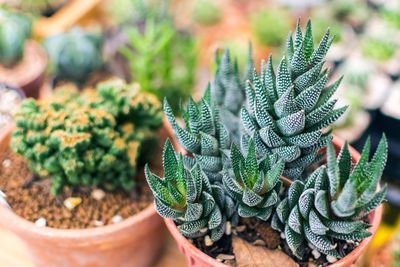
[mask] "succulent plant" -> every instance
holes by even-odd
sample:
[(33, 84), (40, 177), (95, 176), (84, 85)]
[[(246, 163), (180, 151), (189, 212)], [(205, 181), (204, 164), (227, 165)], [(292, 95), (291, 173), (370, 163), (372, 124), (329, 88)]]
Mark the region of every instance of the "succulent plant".
[(231, 156), (231, 163), (232, 167), (228, 169), (225, 165), (223, 175), (223, 185), (232, 198), (238, 202), (238, 215), (242, 217), (256, 217), (262, 220), (267, 220), (273, 212), (273, 208), (277, 203), (282, 183), (279, 179), (283, 171), (284, 165), (283, 158), (277, 162), (277, 157), (274, 158), (267, 155), (258, 164), (254, 144), (251, 139), (246, 158), (244, 156), (236, 145), (232, 143)]
[(187, 152), (195, 158), (185, 157), (185, 165), (192, 168), (196, 161), (213, 184), (214, 181), (221, 181), (222, 177), (221, 171), (226, 159), (223, 152), (229, 150), (232, 142), (230, 134), (219, 118), (219, 111), (215, 103), (211, 101), (210, 90), (210, 86), (208, 86), (201, 100), (197, 103), (190, 97), (186, 106), (186, 111), (182, 106), (181, 111), (185, 125), (185, 129), (180, 126), (177, 122), (170, 106), (166, 100), (164, 100), (164, 111), (178, 141)]
[(263, 9), (257, 11), (251, 15), (251, 28), (253, 32), (261, 44), (277, 47), (284, 43), (284, 36), (282, 33), (288, 32), (291, 26), (291, 18), (289, 13), (287, 9), (274, 7), (273, 8)]
[(342, 147), (337, 160), (333, 145), (329, 141), (327, 149), (327, 165), (320, 167), (309, 176), (305, 184), (298, 180), (291, 185), (288, 191), (287, 196), (277, 207), (272, 220), (272, 227), (285, 233), (287, 243), (295, 256), (301, 259), (307, 242), (314, 246), (319, 252), (339, 258), (343, 256), (336, 249), (338, 240), (360, 240), (372, 234), (366, 230), (371, 226), (363, 221), (364, 217), (378, 207), (384, 199), (386, 192), (386, 185), (377, 193), (377, 186), (381, 178), (387, 157), (387, 143), (384, 135), (371, 161), (369, 161), (370, 141), (366, 142), (359, 161), (352, 170), (352, 160), (347, 143)]
[(226, 218), (232, 217), (235, 212), (235, 204), (225, 193), (221, 186), (215, 184), (211, 185), (207, 177), (202, 170), (199, 164), (195, 164), (191, 169), (185, 168), (182, 154), (177, 155), (173, 149), (171, 142), (167, 140), (163, 153), (163, 162), (165, 178), (162, 179), (149, 171), (148, 165), (145, 166), (145, 173), (147, 181), (155, 197), (154, 201), (156, 210), (162, 217), (171, 218), (177, 222), (180, 232), (187, 237), (197, 237), (209, 234), (211, 241), (216, 241), (220, 239), (224, 233), (225, 229)]
[(239, 144), (240, 138), (240, 111), (242, 106), (245, 102), (245, 84), (247, 80), (252, 81), (253, 59), (252, 61), (252, 49), (250, 44), (247, 62), (245, 66), (243, 77), (240, 76), (237, 60), (231, 60), (230, 50), (226, 49), (223, 53), (221, 57), (217, 51), (216, 56), (216, 60), (218, 67), (216, 71), (211, 89), (212, 98), (215, 99), (220, 111), (221, 120), (231, 134), (234, 142)]
[[(90, 89), (81, 94), (61, 87), (52, 97), (40, 100), (29, 99), (24, 101), (15, 117), (17, 128), (13, 133), (11, 145), (12, 149), (26, 158), (30, 168), (34, 173), (43, 178), (50, 177), (52, 181), (51, 191), (56, 195), (67, 185), (93, 185), (103, 187), (110, 190), (120, 187), (126, 190), (132, 189), (134, 185), (134, 180), (141, 143), (155, 135), (154, 129), (162, 123), (161, 110), (160, 104), (154, 96), (142, 94), (136, 86), (128, 86), (118, 80), (113, 82), (107, 82), (98, 86), (97, 91)], [(139, 123), (139, 116), (143, 117), (143, 121)]]
[(246, 150), (248, 146), (248, 140), (253, 137), (258, 157), (262, 158), (266, 154), (276, 153), (286, 161), (285, 176), (292, 179), (299, 179), (307, 167), (322, 158), (323, 154), (318, 156), (318, 151), (326, 146), (331, 137), (328, 132), (322, 131), (340, 117), (345, 111), (347, 107), (333, 109), (337, 100), (329, 100), (340, 84), (342, 78), (326, 88), (330, 70), (325, 69), (321, 72), (324, 62), (324, 58), (333, 40), (328, 29), (320, 43), (315, 50), (312, 34), (311, 21), (307, 22), (304, 38), (300, 28), (300, 22), (297, 23), (294, 41), (290, 32), (287, 41), (287, 58), (283, 57), (278, 67), (276, 76), (272, 66), (272, 57), (270, 56), (267, 63), (262, 62), (261, 71), (261, 78), (254, 69), (253, 76), (253, 82), (247, 82), (246, 89), (246, 105), (241, 111), (241, 120), (245, 130), (241, 140), (242, 150)]
[(29, 18), (21, 13), (12, 12), (2, 8), (0, 10), (0, 63), (6, 67), (11, 67), (17, 63), (23, 56), (25, 42), (30, 35), (31, 31), (31, 22)]
[(102, 66), (102, 58), (101, 54), (102, 38), (95, 34), (85, 32), (78, 27), (76, 27), (64, 33), (57, 34), (49, 37), (44, 41), (44, 45), (49, 55), (55, 72), (58, 77), (80, 83), (84, 82), (88, 74), (89, 74)]
[(143, 29), (137, 25), (126, 27), (125, 32), (128, 43), (121, 46), (119, 50), (129, 63), (130, 74), (131, 78), (141, 84), (143, 90), (153, 93), (162, 101), (165, 96), (170, 100), (173, 109), (176, 113), (179, 109), (180, 99), (186, 99), (191, 93), (195, 80), (195, 70), (197, 62), (197, 57), (195, 51), (195, 41), (193, 37), (190, 33), (183, 31), (179, 31), (172, 19), (167, 16), (159, 18), (150, 17), (145, 19)]

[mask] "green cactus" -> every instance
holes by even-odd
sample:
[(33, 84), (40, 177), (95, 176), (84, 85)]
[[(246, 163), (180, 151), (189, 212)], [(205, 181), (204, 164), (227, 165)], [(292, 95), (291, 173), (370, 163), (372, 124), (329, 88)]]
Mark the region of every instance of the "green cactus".
[(380, 38), (374, 37), (367, 37), (362, 44), (362, 52), (365, 57), (373, 59), (379, 61), (386, 61), (392, 58), (395, 54), (397, 46), (395, 43), (387, 39)]
[(179, 224), (178, 228), (182, 234), (188, 237), (197, 237), (209, 234), (211, 241), (217, 241), (224, 235), (226, 219), (232, 217), (235, 212), (234, 202), (227, 196), (221, 186), (216, 184), (211, 185), (207, 177), (197, 163), (190, 170), (184, 166), (184, 159), (180, 153), (178, 157), (173, 149), (171, 142), (167, 140), (163, 153), (163, 161), (165, 178), (162, 179), (149, 171), (148, 165), (145, 166), (145, 173), (147, 181), (155, 197), (154, 201), (156, 210), (163, 217), (172, 218)]
[(24, 101), (15, 117), (17, 128), (13, 134), (11, 144), (12, 149), (26, 158), (32, 171), (41, 177), (52, 177), (52, 193), (56, 195), (67, 185), (93, 185), (103, 187), (110, 190), (121, 187), (128, 191), (134, 187), (134, 177), (137, 165), (137, 159), (142, 156), (139, 151), (142, 142), (155, 135), (154, 131), (162, 122), (160, 103), (154, 96), (142, 93), (133, 85), (126, 85), (119, 80), (102, 83), (98, 86), (97, 91), (89, 89), (80, 95), (76, 92), (61, 88), (52, 97), (40, 100), (29, 99)]
[(320, 159), (323, 155), (317, 156), (318, 151), (325, 146), (331, 138), (328, 132), (323, 133), (323, 129), (327, 127), (340, 117), (345, 111), (347, 107), (333, 109), (337, 100), (329, 100), (341, 82), (342, 77), (332, 85), (325, 88), (329, 75), (329, 70), (321, 70), (325, 61), (323, 60), (333, 40), (330, 36), (329, 28), (317, 48), (315, 50), (310, 20), (307, 24), (304, 38), (300, 28), (300, 21), (298, 21), (294, 42), (290, 33), (287, 40), (287, 58), (283, 57), (278, 67), (276, 76), (272, 66), (272, 57), (270, 56), (267, 63), (262, 62), (261, 71), (261, 78), (254, 69), (252, 84), (248, 82), (246, 86), (246, 104), (241, 113), (241, 121), (245, 130), (241, 141), (243, 150), (247, 149), (249, 138), (253, 138), (258, 156), (262, 157), (266, 154), (276, 153), (286, 161), (285, 176), (294, 179), (299, 179), (306, 168)]
[(58, 77), (76, 82), (76, 83), (80, 84), (84, 82), (88, 74), (94, 71), (102, 66), (102, 57), (101, 55), (102, 39), (99, 35), (84, 32), (78, 26), (64, 33), (57, 34), (49, 37), (44, 41), (44, 45), (48, 53), (53, 66), (54, 71)]
[(31, 33), (31, 22), (29, 18), (21, 13), (17, 13), (9, 11), (4, 8), (0, 8), (0, 62), (3, 66), (7, 67), (11, 67), (17, 63), (23, 56), (24, 50), (24, 46), (26, 41), (29, 37)]
[(282, 183), (279, 179), (283, 171), (284, 165), (283, 158), (277, 162), (268, 155), (258, 164), (253, 140), (251, 139), (246, 159), (234, 143), (232, 146), (231, 153), (231, 160), (232, 168), (224, 168), (223, 184), (230, 196), (239, 203), (238, 208), (238, 215), (242, 217), (256, 217), (262, 220), (267, 220), (272, 213), (274, 207), (278, 201), (278, 195), (281, 189)]
[(277, 207), (272, 220), (272, 227), (285, 233), (287, 243), (296, 257), (302, 258), (307, 242), (311, 244), (319, 251), (324, 254), (331, 255), (338, 258), (342, 257), (336, 249), (338, 240), (360, 240), (372, 234), (366, 230), (371, 226), (363, 222), (363, 218), (381, 204), (384, 199), (387, 189), (386, 185), (378, 192), (376, 192), (377, 186), (381, 178), (387, 157), (387, 143), (384, 135), (371, 161), (368, 163), (370, 146), (369, 139), (365, 145), (359, 161), (352, 171), (352, 160), (347, 143), (342, 147), (337, 160), (332, 143), (328, 143), (327, 154), (327, 166), (321, 166), (311, 174), (305, 184), (298, 180), (291, 185), (288, 191), (288, 195)]

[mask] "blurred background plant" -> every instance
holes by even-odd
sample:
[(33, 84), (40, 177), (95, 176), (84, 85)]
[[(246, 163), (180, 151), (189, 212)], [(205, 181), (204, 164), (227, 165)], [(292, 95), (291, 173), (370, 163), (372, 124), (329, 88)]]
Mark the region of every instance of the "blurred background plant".
[(15, 12), (11, 11), (6, 8), (2, 7), (0, 10), (0, 62), (2, 66), (9, 67), (15, 65), (18, 61), (22, 59), (24, 52), (24, 47), (26, 40), (30, 37), (31, 31), (31, 20), (25, 15), (19, 12)]
[(102, 37), (97, 34), (86, 32), (76, 26), (67, 32), (54, 35), (49, 37), (44, 41), (44, 45), (49, 55), (51, 62), (51, 71), (59, 78), (73, 81), (80, 85), (82, 85), (89, 73), (94, 71), (102, 66), (102, 57), (101, 53), (102, 41)]

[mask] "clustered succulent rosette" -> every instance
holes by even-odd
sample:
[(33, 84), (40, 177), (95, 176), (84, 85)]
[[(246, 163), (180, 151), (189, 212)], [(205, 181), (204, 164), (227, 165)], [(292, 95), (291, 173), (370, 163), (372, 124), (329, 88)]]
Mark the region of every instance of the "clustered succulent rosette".
[[(17, 127), (12, 136), (11, 145), (12, 149), (26, 158), (30, 169), (40, 177), (51, 177), (52, 183), (51, 187), (52, 193), (58, 195), (65, 185), (93, 185), (103, 187), (110, 190), (120, 187), (126, 190), (131, 190), (135, 184), (133, 178), (136, 172), (137, 161), (142, 155), (141, 150), (141, 144), (149, 138), (155, 137), (155, 129), (162, 124), (161, 106), (155, 96), (141, 93), (137, 85), (127, 85), (119, 80), (102, 83), (98, 86), (97, 90), (89, 89), (80, 94), (72, 89), (61, 88), (51, 97), (39, 100), (28, 99), (23, 102), (15, 117)], [(142, 116), (144, 120), (137, 124), (138, 116)]]
[(328, 143), (327, 154), (327, 164), (320, 167), (309, 176), (305, 184), (298, 180), (291, 185), (287, 193), (287, 197), (280, 202), (272, 219), (272, 226), (276, 229), (282, 231), (285, 235), (287, 243), (295, 256), (299, 258), (303, 257), (305, 247), (310, 244), (321, 253), (340, 258), (346, 255), (340, 255), (337, 246), (339, 240), (361, 240), (371, 235), (367, 229), (371, 226), (363, 221), (365, 217), (383, 202), (387, 189), (386, 185), (378, 192), (377, 186), (381, 178), (387, 157), (387, 140), (383, 136), (371, 161), (369, 163), (370, 145), (368, 140), (364, 147), (360, 159), (352, 170), (352, 160), (347, 143), (342, 147), (337, 160), (332, 143)]
[(326, 146), (331, 137), (328, 132), (322, 131), (340, 117), (345, 112), (346, 107), (335, 109), (336, 100), (330, 100), (340, 83), (341, 79), (326, 88), (330, 70), (322, 70), (325, 56), (334, 37), (330, 37), (329, 28), (318, 46), (314, 50), (314, 43), (312, 35), (311, 23), (309, 20), (303, 37), (299, 21), (293, 41), (291, 32), (287, 41), (287, 57), (283, 57), (278, 67), (276, 76), (272, 64), (272, 55), (266, 64), (263, 60), (261, 67), (261, 78), (254, 69), (253, 76), (253, 82), (247, 82), (246, 89), (246, 104), (241, 113), (241, 120), (245, 130), (241, 142), (242, 149), (246, 151), (248, 140), (252, 137), (255, 143), (257, 153), (261, 158), (266, 154), (276, 153), (286, 161), (285, 176), (292, 179), (299, 179), (307, 167), (320, 160), (322, 156), (318, 157), (318, 151)]
[(274, 207), (278, 202), (278, 197), (282, 184), (279, 179), (282, 174), (284, 166), (283, 158), (278, 161), (276, 156), (275, 159), (267, 155), (258, 164), (254, 144), (254, 143), (251, 139), (246, 159), (237, 146), (233, 143), (231, 153), (231, 162), (232, 168), (224, 168), (223, 184), (230, 196), (238, 202), (238, 215), (242, 217), (256, 217), (262, 220), (267, 220), (272, 213)]
[(190, 170), (184, 166), (182, 154), (177, 155), (174, 150), (170, 141), (167, 140), (163, 153), (164, 178), (162, 179), (149, 171), (148, 165), (145, 166), (145, 174), (149, 185), (154, 194), (155, 198), (154, 202), (156, 210), (162, 217), (174, 219), (178, 223), (178, 227), (181, 233), (188, 237), (197, 237), (209, 234), (210, 240), (215, 241), (221, 238), (225, 230), (226, 219), (234, 216), (235, 210), (235, 205), (232, 199), (226, 195), (221, 186), (217, 184), (210, 184), (209, 180), (197, 163)]
[(186, 111), (182, 106), (181, 112), (185, 126), (185, 129), (180, 126), (176, 120), (166, 99), (164, 102), (164, 111), (178, 141), (187, 152), (195, 157), (193, 158), (189, 157), (185, 157), (185, 165), (191, 168), (197, 162), (207, 176), (212, 181), (221, 181), (222, 177), (221, 172), (224, 160), (223, 151), (229, 149), (231, 145), (231, 136), (226, 128), (222, 123), (219, 116), (219, 111), (215, 103), (211, 101), (210, 90), (208, 86), (201, 100), (197, 103), (190, 97), (186, 106)]
[(217, 51), (216, 56), (216, 60), (218, 67), (215, 74), (213, 83), (211, 87), (212, 91), (212, 96), (215, 100), (220, 110), (221, 120), (231, 134), (234, 142), (238, 144), (240, 140), (241, 133), (240, 132), (240, 111), (245, 100), (245, 85), (247, 80), (252, 81), (253, 62), (252, 57), (252, 50), (250, 45), (247, 63), (245, 67), (244, 73), (242, 78), (238, 68), (238, 64), (236, 59), (232, 62), (230, 53), (227, 48), (223, 53), (221, 57)]
[[(287, 42), (287, 56), (282, 59), (275, 75), (271, 57), (261, 65), (261, 76), (255, 71), (245, 71), (246, 82), (240, 79), (237, 64), (231, 62), (229, 51), (225, 51), (221, 58), (217, 57), (218, 68), (213, 84), (209, 85), (202, 99), (197, 103), (190, 97), (185, 108), (181, 108), (182, 120), (175, 119), (168, 102), (164, 101), (164, 111), (179, 142), (186, 151), (186, 155), (177, 155), (168, 141), (164, 151), (164, 166), (165, 178), (160, 178), (152, 174), (146, 168), (146, 177), (155, 197), (156, 208), (160, 215), (174, 220), (183, 234), (188, 237), (195, 237), (211, 233), (212, 242), (222, 238), (225, 221), (236, 223), (239, 217), (254, 217), (265, 221), (272, 217), (271, 222), (274, 228), (285, 233), (287, 243), (296, 257), (302, 258), (306, 245), (310, 244), (322, 253), (337, 257), (343, 257), (336, 248), (338, 241), (362, 239), (370, 235), (368, 224), (364, 222), (366, 215), (379, 206), (385, 197), (386, 187), (376, 192), (386, 162), (387, 152), (386, 138), (382, 139), (374, 156), (369, 162), (369, 141), (365, 146), (360, 160), (354, 167), (347, 142), (342, 148), (337, 159), (332, 143), (331, 131), (326, 129), (345, 112), (347, 107), (335, 108), (336, 100), (330, 100), (340, 83), (341, 78), (328, 87), (329, 70), (323, 70), (324, 58), (333, 40), (328, 30), (315, 50), (310, 20), (303, 35), (298, 22), (294, 39), (290, 33)], [(282, 187), (283, 175), (295, 181), (290, 186)], [(220, 210), (212, 212), (208, 205), (210, 198), (214, 204), (212, 208)], [(328, 164), (321, 166), (321, 161), (326, 155)], [(254, 65), (250, 59), (247, 67)]]

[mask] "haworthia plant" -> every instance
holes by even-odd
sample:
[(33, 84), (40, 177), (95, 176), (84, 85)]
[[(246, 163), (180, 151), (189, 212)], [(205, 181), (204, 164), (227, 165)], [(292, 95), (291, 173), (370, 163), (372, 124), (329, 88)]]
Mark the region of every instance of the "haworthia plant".
[(175, 135), (180, 143), (187, 152), (194, 156), (195, 158), (185, 157), (185, 166), (192, 167), (197, 160), (197, 162), (210, 180), (212, 182), (217, 181), (221, 181), (222, 177), (221, 173), (223, 162), (226, 158), (223, 157), (223, 150), (229, 150), (231, 143), (231, 138), (230, 134), (220, 120), (219, 115), (219, 111), (215, 103), (211, 100), (210, 91), (210, 87), (208, 87), (201, 100), (197, 103), (190, 97), (185, 108), (181, 107), (181, 112), (185, 125), (184, 129), (179, 125), (174, 116), (170, 106), (166, 99), (164, 102), (164, 111), (168, 120), (172, 127)]
[(281, 158), (278, 162), (267, 154), (258, 164), (253, 140), (251, 140), (246, 158), (235, 144), (232, 145), (231, 154), (231, 159), (232, 169), (224, 168), (223, 184), (227, 191), (238, 203), (238, 214), (242, 217), (256, 217), (262, 220), (267, 220), (272, 213), (274, 207), (278, 201), (278, 196), (282, 183), (279, 179), (283, 171), (284, 166), (284, 162)]
[(238, 144), (240, 139), (240, 128), (239, 130), (240, 122), (240, 110), (245, 101), (245, 84), (247, 80), (252, 80), (252, 75), (253, 65), (251, 45), (250, 44), (248, 59), (242, 78), (239, 72), (238, 65), (236, 59), (232, 62), (230, 53), (228, 49), (224, 51), (221, 57), (217, 51), (216, 56), (216, 61), (218, 66), (211, 89), (212, 89), (212, 96), (215, 100), (220, 108), (220, 114), (222, 122), (224, 123), (231, 134), (234, 142)]
[(156, 210), (162, 217), (171, 218), (176, 222), (181, 233), (188, 237), (197, 237), (209, 234), (211, 241), (219, 240), (223, 235), (225, 228), (226, 219), (232, 217), (235, 212), (235, 207), (234, 203), (229, 197), (225, 195), (224, 191), (220, 185), (211, 185), (209, 181), (197, 163), (190, 170), (184, 166), (183, 157), (181, 154), (177, 155), (174, 151), (171, 142), (167, 139), (163, 153), (164, 178), (162, 179), (149, 171), (148, 165), (145, 166), (145, 173), (147, 181), (155, 197), (154, 201)]
[(267, 154), (277, 154), (286, 161), (285, 176), (292, 179), (299, 179), (306, 168), (320, 159), (324, 155), (318, 156), (318, 151), (325, 146), (331, 138), (328, 132), (322, 131), (340, 117), (345, 112), (346, 107), (335, 109), (336, 100), (330, 100), (342, 80), (341, 78), (330, 86), (326, 86), (329, 75), (329, 69), (322, 70), (325, 56), (333, 40), (328, 29), (318, 46), (315, 49), (312, 35), (311, 22), (308, 20), (304, 37), (298, 22), (293, 41), (291, 32), (287, 40), (287, 57), (283, 57), (275, 74), (272, 64), (272, 57), (270, 56), (266, 64), (263, 60), (261, 67), (261, 77), (254, 69), (253, 76), (253, 82), (248, 81), (246, 85), (246, 105), (241, 111), (241, 121), (245, 131), (241, 140), (243, 151), (248, 147), (248, 140), (253, 137), (257, 153), (260, 158)]
[(385, 136), (383, 136), (371, 161), (369, 161), (370, 144), (368, 140), (364, 147), (360, 159), (353, 169), (351, 156), (347, 143), (342, 147), (337, 160), (332, 143), (328, 142), (327, 155), (327, 165), (320, 167), (311, 174), (305, 184), (298, 180), (291, 185), (288, 191), (287, 196), (277, 207), (272, 220), (272, 227), (285, 233), (287, 243), (296, 257), (302, 258), (307, 242), (315, 247), (319, 252), (339, 258), (343, 257), (336, 248), (338, 240), (361, 240), (372, 234), (367, 230), (370, 226), (362, 219), (380, 205), (384, 199), (387, 189), (386, 185), (378, 192), (377, 186), (381, 178), (387, 157), (387, 144)]

